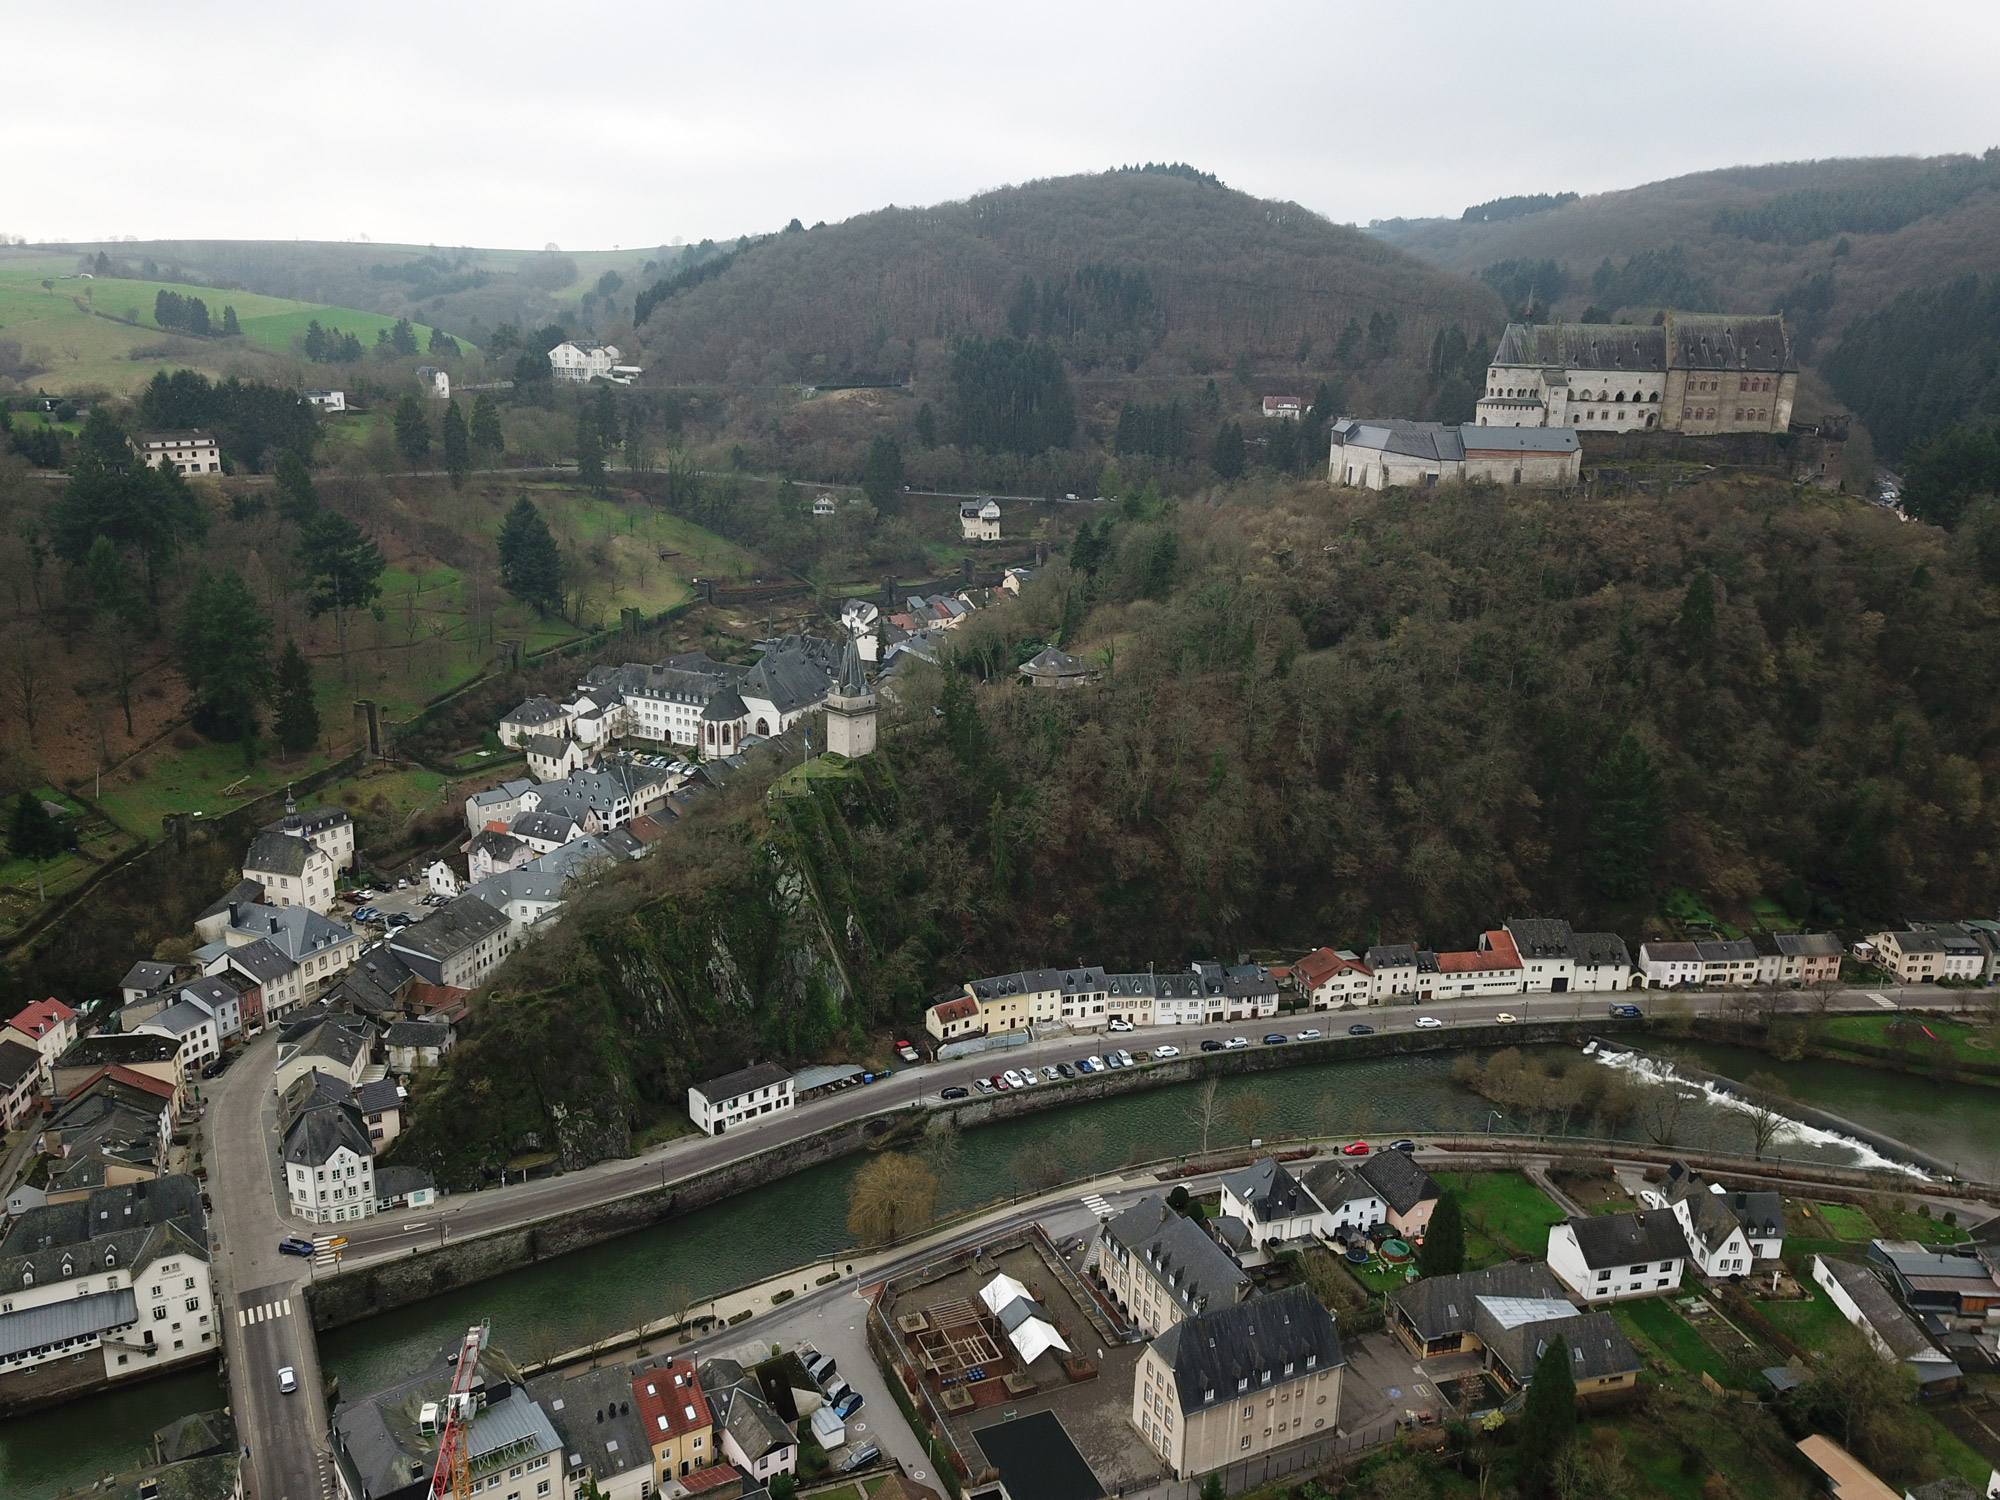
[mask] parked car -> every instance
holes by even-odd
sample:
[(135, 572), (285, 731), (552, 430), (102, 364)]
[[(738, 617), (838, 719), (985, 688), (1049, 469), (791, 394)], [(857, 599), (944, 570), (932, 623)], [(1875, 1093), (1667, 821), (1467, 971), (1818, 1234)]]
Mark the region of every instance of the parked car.
[(1626, 1003), (1616, 1003), (1609, 1006), (1609, 1013), (1612, 1018), (1625, 1019), (1638, 1019), (1642, 1017), (1642, 1012), (1637, 1005)]
[(1371, 1147), (1364, 1141), (1357, 1141), (1342, 1147), (1342, 1154), (1348, 1156), (1362, 1156), (1370, 1154)]
[(1017, 1071), (1009, 1070), (996, 1077), (996, 1085), (1005, 1089), (1019, 1089), (1022, 1085), (1020, 1076)]
[(1440, 1029), (1443, 1023), (1437, 1018), (1430, 1016), (1419, 1016), (1414, 1024), (1417, 1029)]
[(205, 1079), (212, 1079), (223, 1073), (233, 1060), (234, 1054), (225, 1052), (214, 1059), (201, 1069), (201, 1076)]
[(864, 1406), (864, 1398), (861, 1392), (851, 1390), (834, 1405), (835, 1413), (844, 1421), (850, 1418)]
[(963, 1099), (969, 1096), (968, 1088), (961, 1086), (949, 1086), (940, 1091), (940, 1098), (947, 1100)]
[(1519, 1018), (1511, 1012), (1501, 1012), (1496, 1015), (1495, 1020), (1496, 1024), (1513, 1024), (1517, 1023)]
[(1046, 1065), (1041, 1070), (1045, 1081), (1058, 1081), (1061, 1076), (1056, 1065)]
[(852, 1472), (866, 1467), (881, 1459), (880, 1449), (875, 1445), (869, 1444), (856, 1449), (840, 1462), (838, 1469), (843, 1472)]
[(1352, 1023), (1347, 1030), (1349, 1035), (1368, 1035), (1373, 1034), (1375, 1029), (1366, 1023)]
[(978, 1078), (974, 1080), (974, 1085), (980, 1092), (990, 1092), (994, 1091), (995, 1086), (993, 1082), (986, 1078)]
[(371, 906), (364, 906), (357, 909), (353, 914), (353, 920), (362, 923), (369, 923), (378, 920), (381, 914), (377, 909)]
[(309, 1258), (314, 1254), (314, 1246), (310, 1240), (297, 1237), (286, 1237), (279, 1240), (280, 1253)]
[(1119, 1053), (1114, 1051), (1105, 1055), (1105, 1067), (1113, 1069), (1120, 1068), (1124, 1066)]
[(1302, 1041), (1320, 1040), (1322, 1033), (1318, 1028), (1308, 1028), (1296, 1033), (1296, 1040)]
[(1058, 1063), (1055, 1068), (1060, 1078), (1071, 1079), (1076, 1076), (1076, 1072), (1068, 1063)]
[(1223, 1050), (1225, 1045), (1220, 1041), (1215, 1039), (1208, 1039), (1201, 1042), (1200, 1047), (1203, 1052), (1211, 1052)]
[(1413, 1140), (1405, 1138), (1390, 1143), (1389, 1149), (1410, 1153), (1414, 1153), (1418, 1147)]
[(1112, 1017), (1108, 1023), (1108, 1029), (1113, 1032), (1129, 1032), (1135, 1029), (1134, 1024), (1119, 1017)]
[(1162, 1045), (1153, 1049), (1151, 1055), (1156, 1059), (1166, 1059), (1175, 1058), (1181, 1055), (1179, 1047), (1170, 1045)]
[(1224, 1044), (1225, 1049), (1234, 1050), (1248, 1047), (1249, 1043), (1246, 1037), (1237, 1036), (1228, 1039)]
[(814, 1352), (806, 1362), (806, 1368), (809, 1375), (817, 1384), (833, 1377), (836, 1372), (836, 1358), (830, 1355)]
[(1116, 1055), (1120, 1065), (1128, 1067), (1133, 1066), (1135, 1061), (1133, 1055), (1130, 1051), (1121, 1049)]
[(295, 1369), (290, 1366), (282, 1366), (278, 1372), (278, 1380), (279, 1388), (282, 1393), (289, 1394), (296, 1392), (298, 1386)]
[(834, 1375), (830, 1379), (820, 1382), (828, 1403), (837, 1406), (838, 1402), (849, 1393), (850, 1387), (844, 1379)]
[(907, 1040), (899, 1040), (896, 1044), (896, 1050), (899, 1057), (907, 1063), (916, 1063), (920, 1061), (920, 1055), (916, 1047)]
[(400, 890), (407, 889), (409, 884), (408, 878), (399, 878), (396, 882), (395, 889)]
[(1263, 1041), (1265, 1045), (1282, 1045), (1288, 1043), (1291, 1039), (1284, 1033), (1271, 1033), (1264, 1036)]
[(1093, 1072), (1105, 1070), (1108, 1065), (1103, 1056), (1093, 1054), (1087, 1060), (1088, 1069)]

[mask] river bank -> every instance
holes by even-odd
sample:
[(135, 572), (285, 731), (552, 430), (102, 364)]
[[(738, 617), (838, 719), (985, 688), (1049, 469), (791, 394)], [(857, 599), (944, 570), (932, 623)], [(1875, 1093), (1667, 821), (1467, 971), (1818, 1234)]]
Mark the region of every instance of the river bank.
[[(864, 1158), (850, 1155), (791, 1175), (680, 1218), (324, 1334), (319, 1342), (323, 1366), (348, 1391), (368, 1390), (408, 1373), (479, 1317), (492, 1317), (497, 1342), (524, 1361), (545, 1357), (659, 1318), (675, 1285), (694, 1301), (846, 1251), (854, 1243), (845, 1225), (848, 1182)], [(1210, 1145), (1247, 1144), (1250, 1135), (1349, 1134), (1480, 1132), (1490, 1120), (1487, 1103), (1451, 1082), (1452, 1051), (1290, 1067), (1220, 1080)], [(1199, 1148), (1198, 1080), (965, 1129), (946, 1179), (940, 1213), (960, 1211), (1022, 1189), (1025, 1174), (1053, 1153), (1073, 1176)], [(211, 1377), (204, 1394), (176, 1379), (0, 1424), (0, 1493), (13, 1500), (52, 1500), (64, 1483), (79, 1491), (104, 1473), (131, 1465), (154, 1426), (222, 1398)], [(2000, 1100), (1984, 1089), (1947, 1090), (1930, 1081), (1826, 1062), (1783, 1065), (1745, 1048), (1723, 1057), (1705, 1044), (1689, 1047), (1719, 1074), (1771, 1071), (1802, 1097), (1823, 1100), (1849, 1118), (1949, 1159), (1953, 1142), (1943, 1134), (1960, 1131), (1958, 1150), (2000, 1157)], [(1751, 1149), (1748, 1125), (1728, 1111), (1705, 1105), (1692, 1111), (1683, 1138), (1687, 1146), (1741, 1152)], [(1645, 1137), (1634, 1121), (1619, 1136), (1638, 1143)], [(1926, 1128), (1922, 1118), (1933, 1107), (1943, 1116)], [(1999, 1160), (1980, 1174), (2000, 1177)]]

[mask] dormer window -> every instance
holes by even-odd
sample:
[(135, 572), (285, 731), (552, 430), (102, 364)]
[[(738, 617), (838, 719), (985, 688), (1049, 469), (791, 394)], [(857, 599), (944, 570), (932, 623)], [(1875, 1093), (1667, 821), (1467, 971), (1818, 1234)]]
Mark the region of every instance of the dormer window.
[(1243, 1377), (1239, 1377), (1237, 1388), (1240, 1394), (1248, 1389), (1249, 1381), (1247, 1376)]

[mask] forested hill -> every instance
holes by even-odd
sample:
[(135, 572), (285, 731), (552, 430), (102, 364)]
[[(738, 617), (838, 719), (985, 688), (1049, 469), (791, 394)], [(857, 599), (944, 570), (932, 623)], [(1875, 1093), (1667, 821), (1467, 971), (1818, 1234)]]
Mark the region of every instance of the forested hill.
[(1309, 396), (1315, 376), (1357, 363), (1371, 321), (1383, 353), (1419, 374), (1440, 328), (1458, 323), (1469, 338), (1498, 336), (1500, 299), (1475, 281), (1439, 273), (1407, 254), (1298, 206), (1254, 198), (1189, 172), (1123, 171), (1035, 182), (929, 208), (890, 208), (833, 225), (791, 229), (747, 248), (726, 270), (669, 295), (652, 310), (639, 332), (652, 378), (765, 383), (903, 379), (929, 346), (963, 335), (1037, 337), (1055, 342), (1074, 371), (1143, 376), (1223, 375), (1237, 367), (1289, 378)]
[(1809, 359), (1851, 324), (1913, 288), (1941, 285), (1966, 272), (1991, 272), (2000, 231), (2000, 151), (1983, 155), (1843, 159), (1744, 167), (1699, 173), (1498, 218), (1405, 220), (1376, 227), (1381, 237), (1451, 272), (1488, 278), (1518, 311), (1533, 297), (1549, 312), (1577, 321), (1593, 305), (1610, 314), (1648, 315), (1661, 304), (1720, 311), (1786, 310)]
[[(882, 749), (851, 777), (793, 781), (772, 798), (747, 771), (649, 860), (618, 872), (499, 973), (425, 1106), (409, 1149), (463, 1183), (537, 1141), (579, 1164), (678, 1109), (687, 1083), (758, 1057), (866, 1056), (940, 992), (978, 973), (1083, 961), (1120, 967), (1397, 940), (1456, 950), (1507, 916), (1553, 915), (1639, 943), (1704, 912), (1746, 927), (1763, 915), (1857, 930), (1912, 914), (1990, 911), (2000, 812), (2000, 549), (1971, 548), (1870, 506), (1765, 481), (1715, 482), (1659, 500), (1583, 500), (1499, 487), (1381, 496), (1263, 480), (1173, 507), (1136, 495), (1090, 526), (1018, 601), (978, 612), (955, 635), (948, 669), (903, 678)], [(1057, 694), (1021, 687), (1013, 666), (1053, 639), (1103, 670), (1096, 686)]]

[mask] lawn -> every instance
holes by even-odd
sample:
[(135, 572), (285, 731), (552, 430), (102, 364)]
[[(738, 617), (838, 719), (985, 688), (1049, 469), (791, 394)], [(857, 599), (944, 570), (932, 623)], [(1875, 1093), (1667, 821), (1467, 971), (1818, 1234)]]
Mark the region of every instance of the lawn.
[(1809, 1299), (1802, 1301), (1760, 1301), (1754, 1304), (1758, 1311), (1774, 1326), (1807, 1349), (1816, 1350), (1823, 1348), (1829, 1336), (1848, 1323), (1828, 1296), (1816, 1286), (1808, 1285)]
[(1684, 1319), (1670, 1300), (1661, 1296), (1618, 1304), (1610, 1310), (1623, 1331), (1640, 1346), (1666, 1357), (1694, 1378), (1705, 1372), (1725, 1387), (1732, 1379), (1727, 1362), (1702, 1339), (1698, 1331)]
[(1538, 1188), (1519, 1172), (1498, 1171), (1466, 1174), (1437, 1174), (1439, 1183), (1460, 1193), (1467, 1231), (1467, 1265), (1473, 1268), (1515, 1257), (1539, 1257), (1546, 1252), (1548, 1228), (1567, 1216)]
[(1844, 1205), (1818, 1203), (1811, 1205), (1814, 1215), (1825, 1229), (1829, 1230), (1839, 1240), (1864, 1241), (1876, 1237), (1877, 1231), (1873, 1221), (1859, 1209)]
[(125, 773), (105, 779), (100, 805), (120, 826), (153, 839), (160, 835), (162, 816), (183, 811), (215, 817), (320, 769), (330, 758), (324, 753), (285, 759), (265, 755), (255, 766), (246, 766), (241, 748), (234, 744), (215, 744), (197, 739), (189, 730), (182, 742), (193, 741), (189, 748), (164, 747), (144, 755)]
[[(1901, 1022), (1908, 1023), (1900, 1041), (1911, 1053), (1921, 1056), (1929, 1053), (1939, 1041), (1949, 1044), (1952, 1056), (1958, 1061), (1993, 1064), (2000, 1061), (2000, 1053), (1989, 1038), (1988, 1029), (1930, 1017), (1877, 1015), (1827, 1017), (1816, 1025), (1817, 1035), (1825, 1044), (1837, 1048), (1844, 1042), (1891, 1048), (1898, 1046), (1898, 1039), (1890, 1035), (1890, 1028)], [(1938, 1004), (1954, 1005), (1960, 992), (1940, 990)]]

